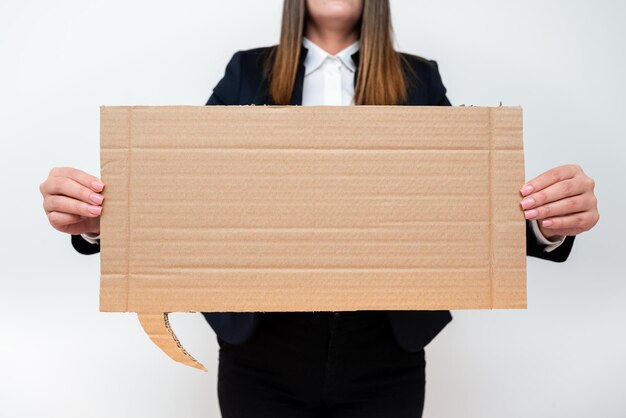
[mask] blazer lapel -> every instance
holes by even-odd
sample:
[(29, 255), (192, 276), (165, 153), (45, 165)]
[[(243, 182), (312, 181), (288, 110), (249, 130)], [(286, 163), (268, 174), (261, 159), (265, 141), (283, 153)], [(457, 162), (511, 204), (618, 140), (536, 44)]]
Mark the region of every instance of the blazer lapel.
[(356, 82), (358, 77), (359, 65), (360, 61), (359, 60), (360, 54), (359, 56), (360, 50), (360, 49), (355, 52), (355, 53), (351, 55), (351, 57), (355, 65), (354, 84), (355, 88), (356, 86)]

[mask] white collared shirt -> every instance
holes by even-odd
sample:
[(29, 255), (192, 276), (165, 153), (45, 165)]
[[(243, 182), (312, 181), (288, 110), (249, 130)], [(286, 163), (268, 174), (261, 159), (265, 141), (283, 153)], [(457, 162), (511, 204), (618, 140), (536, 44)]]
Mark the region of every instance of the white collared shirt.
[[(353, 105), (354, 87), (356, 68), (351, 56), (360, 49), (360, 41), (355, 42), (333, 56), (305, 37), (303, 37), (303, 46), (308, 49), (304, 62), (305, 72), (303, 86), (302, 105)], [(540, 230), (536, 220), (531, 220), (531, 227), (539, 245), (545, 246), (544, 251), (549, 252), (560, 246), (564, 241), (566, 237), (555, 237), (550, 240), (544, 237)], [(94, 244), (99, 243), (99, 234), (86, 233), (81, 235), (88, 242)]]
[(353, 105), (354, 84), (356, 65), (350, 56), (360, 49), (360, 44), (358, 40), (333, 56), (303, 36), (303, 46), (308, 50), (304, 62), (305, 71), (302, 98), (302, 105)]

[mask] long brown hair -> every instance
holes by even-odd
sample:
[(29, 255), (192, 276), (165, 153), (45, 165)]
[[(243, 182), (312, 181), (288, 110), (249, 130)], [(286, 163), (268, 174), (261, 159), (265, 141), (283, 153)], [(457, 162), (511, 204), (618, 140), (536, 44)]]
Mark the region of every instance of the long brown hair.
[[(404, 76), (401, 55), (393, 48), (393, 31), (391, 21), (389, 0), (364, 0), (363, 11), (360, 26), (360, 47), (358, 71), (353, 101), (357, 105), (394, 105), (403, 103), (407, 97), (407, 83)], [(300, 54), (306, 18), (306, 0), (284, 0), (281, 32), (279, 45), (271, 51), (266, 62), (266, 76), (269, 80), (269, 96), (275, 104), (289, 104), (291, 99), (300, 60)]]

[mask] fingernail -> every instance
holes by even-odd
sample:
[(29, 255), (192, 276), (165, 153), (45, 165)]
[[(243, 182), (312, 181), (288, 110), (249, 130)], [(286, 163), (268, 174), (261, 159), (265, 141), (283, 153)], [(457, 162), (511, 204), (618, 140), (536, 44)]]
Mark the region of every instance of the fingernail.
[(525, 214), (526, 219), (534, 219), (537, 215), (538, 213), (536, 209), (532, 209), (524, 212)]
[(542, 221), (542, 226), (547, 227), (549, 227), (553, 225), (553, 221), (549, 219), (545, 220)]
[(94, 190), (100, 192), (98, 191), (102, 191), (104, 187), (104, 185), (102, 182), (94, 180), (91, 184)]
[(521, 202), (521, 205), (523, 209), (527, 209), (532, 207), (535, 203), (535, 199), (531, 197), (526, 197), (528, 198), (524, 198)]
[(531, 193), (534, 189), (532, 185), (528, 184), (525, 184), (520, 190), (520, 194), (521, 192), (522, 196), (526, 196)]
[(103, 207), (99, 206), (88, 205), (88, 212), (94, 215), (100, 215), (102, 210), (102, 208)]
[(103, 196), (99, 194), (93, 193), (91, 193), (90, 196), (90, 200), (96, 204), (98, 205), (102, 204), (103, 200)]

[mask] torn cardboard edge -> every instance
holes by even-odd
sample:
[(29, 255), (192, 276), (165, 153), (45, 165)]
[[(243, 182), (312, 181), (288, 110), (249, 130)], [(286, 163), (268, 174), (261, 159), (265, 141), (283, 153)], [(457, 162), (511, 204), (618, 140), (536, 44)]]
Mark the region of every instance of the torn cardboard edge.
[[(207, 370), (184, 350), (168, 324), (167, 312), (205, 312), (526, 308), (525, 269), (525, 221), (517, 200), (519, 185), (524, 183), (521, 108), (363, 106), (355, 107), (185, 106), (181, 107), (101, 107), (101, 164), (106, 196), (101, 228), (102, 267), (101, 311), (138, 312), (140, 323), (153, 342), (174, 360)], [(431, 216), (419, 216), (414, 207), (430, 209)], [(156, 200), (155, 211), (145, 204)]]
[(204, 371), (208, 370), (183, 348), (171, 327), (169, 322), (168, 313), (136, 313), (142, 327), (151, 340), (166, 354), (175, 361), (183, 364)]

